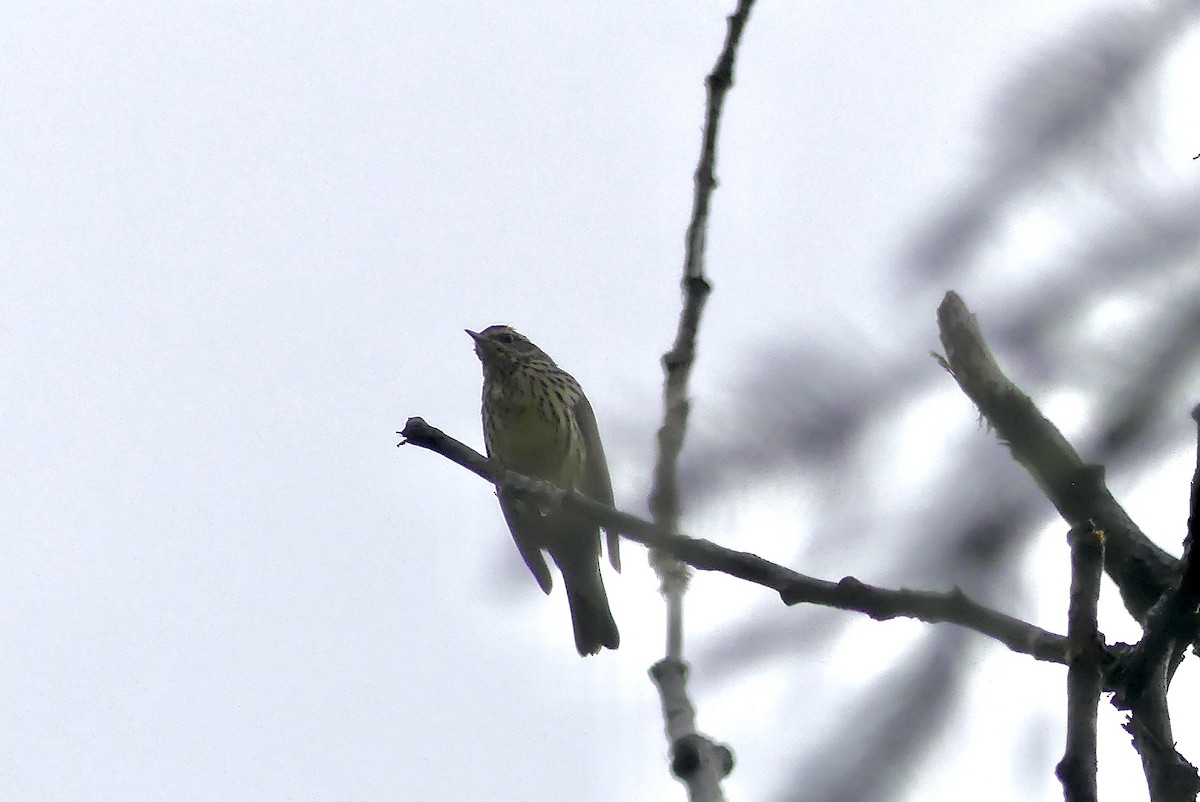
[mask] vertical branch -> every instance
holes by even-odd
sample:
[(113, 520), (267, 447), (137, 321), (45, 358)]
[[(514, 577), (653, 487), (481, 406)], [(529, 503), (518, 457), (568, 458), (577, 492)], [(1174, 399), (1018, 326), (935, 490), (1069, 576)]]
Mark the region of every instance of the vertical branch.
[[(1168, 685), (1183, 646), (1197, 639), (1197, 611), (1200, 607), (1200, 548), (1197, 544), (1200, 527), (1200, 429), (1197, 438), (1197, 455), (1190, 495), (1188, 529), (1184, 542), (1184, 553), (1178, 580), (1170, 590), (1162, 595), (1147, 617), (1146, 630), (1142, 638), (1126, 659), (1120, 678), (1120, 696), (1129, 706), (1133, 705), (1146, 687), (1151, 683), (1153, 674), (1158, 670), (1167, 653), (1171, 652), (1170, 663), (1166, 677)], [(1200, 405), (1191, 410), (1193, 419), (1200, 425)]]
[[(713, 69), (706, 80), (706, 110), (701, 152), (694, 178), (693, 206), (685, 243), (685, 261), (682, 282), (684, 301), (673, 346), (662, 358), (664, 370), (664, 421), (658, 432), (658, 452), (649, 504), (654, 522), (670, 532), (677, 532), (680, 512), (678, 469), (689, 414), (688, 383), (695, 356), (700, 320), (711, 286), (705, 277), (704, 262), (709, 207), (715, 187), (716, 148), (724, 100), (733, 83), (734, 61), (754, 0), (739, 0), (734, 13), (729, 16), (725, 43)], [(683, 597), (690, 577), (686, 565), (662, 551), (652, 550), (651, 561), (659, 577), (666, 602), (667, 622), (666, 657), (650, 670), (660, 692), (672, 754), (672, 772), (688, 785), (690, 799), (717, 802), (724, 799), (719, 782), (732, 768), (732, 753), (696, 732), (694, 710), (686, 693), (687, 666), (683, 661)]]
[[(1130, 711), (1131, 717), (1126, 727), (1133, 736), (1133, 743), (1141, 758), (1153, 802), (1194, 801), (1200, 789), (1200, 773), (1175, 749), (1166, 692), (1185, 644), (1196, 641), (1197, 624), (1196, 615), (1200, 602), (1200, 485), (1200, 434), (1198, 430), (1196, 465), (1191, 486), (1188, 530), (1184, 545), (1184, 555), (1178, 581), (1150, 610), (1144, 636), (1125, 658), (1122, 670), (1115, 675), (1114, 704)], [(1191, 411), (1193, 419), (1200, 425), (1199, 405)]]
[[(1198, 428), (1196, 464), (1190, 490), (1188, 527), (1184, 545), (1183, 569), (1180, 584), (1180, 606), (1185, 613), (1192, 616), (1200, 607), (1200, 546), (1197, 542), (1200, 538), (1200, 428)], [(1191, 418), (1200, 426), (1200, 404), (1191, 410)]]
[(1072, 528), (1068, 537), (1071, 548), (1072, 577), (1071, 581), (1068, 630), (1067, 727), (1065, 753), (1055, 772), (1063, 786), (1065, 802), (1097, 802), (1096, 769), (1097, 709), (1103, 685), (1102, 658), (1104, 647), (1103, 638), (1097, 630), (1097, 609), (1104, 558), (1104, 533), (1089, 525)]

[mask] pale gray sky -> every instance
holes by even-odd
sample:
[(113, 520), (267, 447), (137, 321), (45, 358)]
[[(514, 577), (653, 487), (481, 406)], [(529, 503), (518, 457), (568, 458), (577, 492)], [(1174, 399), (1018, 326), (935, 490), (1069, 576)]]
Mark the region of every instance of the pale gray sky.
[[(641, 549), (627, 545), (625, 575), (608, 578), (622, 649), (583, 661), (574, 654), (563, 596), (542, 597), (512, 547), (489, 487), (455, 466), (417, 448), (394, 449), (395, 432), (413, 414), (478, 447), (479, 368), (463, 329), (509, 322), (533, 338), (583, 382), (596, 408), (623, 508), (643, 510), (660, 407), (659, 355), (668, 347), (679, 311), (678, 281), (707, 74), (722, 42), (729, 3), (567, 4), (244, 2), (15, 2), (0, 11), (0, 613), (0, 795), (4, 799), (627, 800), (685, 798), (667, 772), (659, 703), (645, 672), (661, 653), (661, 606)], [(993, 154), (993, 104), (1025, 61), (1051, 49), (1101, 7), (1090, 2), (759, 3), (748, 26), (726, 112), (708, 246), (713, 284), (694, 382), (696, 437), (711, 440), (727, 428), (735, 386), (765, 349), (812, 342), (866, 348), (871, 366), (937, 348), (933, 314), (944, 286), (899, 295), (906, 248)], [(743, 675), (693, 665), (701, 727), (736, 750), (730, 799), (772, 799), (791, 779), (797, 746), (853, 702), (818, 705), (795, 688), (846, 701), (920, 631), (914, 624), (861, 622), (817, 655)], [(955, 799), (963, 781), (996, 788), (996, 799), (1060, 797), (1051, 770), (1061, 748), (1061, 670), (984, 649), (966, 717), (945, 736), (944, 760), (899, 799)], [(690, 531), (830, 577), (873, 571), (888, 555), (835, 551), (802, 563), (808, 500), (776, 483), (730, 504), (688, 509)], [(695, 580), (688, 637), (698, 659), (738, 622), (774, 609), (764, 591), (709, 574)], [(955, 283), (980, 314), (1021, 280), (991, 272), (1005, 254), (1040, 250), (1016, 221)], [(954, 439), (985, 439), (947, 379), (910, 423), (953, 426)], [(1112, 768), (1141, 786), (1139, 769), (1111, 715)], [(1041, 608), (1039, 624), (1062, 630), (1065, 585)], [(1037, 548), (1066, 576), (1059, 530)], [(1195, 119), (1172, 104), (1168, 144)], [(876, 639), (867, 661), (853, 639)], [(1184, 158), (1200, 151), (1199, 126)]]

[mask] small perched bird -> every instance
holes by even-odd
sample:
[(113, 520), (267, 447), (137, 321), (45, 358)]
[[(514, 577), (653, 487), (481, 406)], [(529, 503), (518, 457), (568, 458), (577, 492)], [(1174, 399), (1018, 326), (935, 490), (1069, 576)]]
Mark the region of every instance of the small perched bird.
[[(485, 445), (490, 459), (515, 472), (577, 490), (599, 502), (613, 505), (611, 482), (593, 411), (579, 383), (535, 344), (508, 326), (493, 325), (478, 333), (468, 330), (483, 368), (482, 416)], [(620, 638), (601, 579), (599, 527), (559, 510), (545, 510), (500, 491), (500, 506), (519, 552), (545, 593), (551, 592), (552, 577), (542, 552), (547, 551), (562, 573), (572, 619), (576, 646), (580, 655), (596, 654), (603, 647), (617, 649)], [(608, 549), (613, 568), (620, 570), (617, 533), (608, 532)]]

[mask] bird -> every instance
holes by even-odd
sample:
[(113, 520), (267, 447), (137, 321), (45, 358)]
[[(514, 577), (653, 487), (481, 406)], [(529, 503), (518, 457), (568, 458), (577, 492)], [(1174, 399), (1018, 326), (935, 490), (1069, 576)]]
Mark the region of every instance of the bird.
[[(580, 384), (531, 341), (508, 325), (491, 325), (479, 333), (468, 329), (483, 370), (482, 419), (485, 445), (489, 459), (503, 468), (580, 492), (598, 502), (614, 506), (611, 481), (593, 410)], [(544, 592), (549, 595), (554, 582), (543, 552), (548, 553), (562, 575), (571, 615), (576, 649), (581, 656), (597, 654), (602, 648), (617, 649), (620, 636), (610, 608), (600, 571), (600, 541), (598, 525), (559, 509), (542, 509), (531, 500), (519, 498), (501, 488), (498, 492), (501, 509), (519, 553)], [(611, 566), (620, 571), (619, 534), (607, 531), (607, 545)]]

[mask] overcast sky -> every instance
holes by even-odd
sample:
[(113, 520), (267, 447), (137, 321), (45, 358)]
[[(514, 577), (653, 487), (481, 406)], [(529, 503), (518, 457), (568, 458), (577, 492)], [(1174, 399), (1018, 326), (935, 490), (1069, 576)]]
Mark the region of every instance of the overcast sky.
[[(667, 772), (659, 702), (645, 672), (662, 654), (662, 607), (641, 549), (627, 544), (624, 575), (605, 575), (623, 645), (586, 661), (575, 655), (562, 591), (543, 598), (512, 547), (489, 486), (442, 458), (394, 443), (412, 414), (479, 448), (479, 366), (463, 329), (508, 322), (533, 338), (584, 384), (597, 412), (622, 508), (643, 512), (661, 407), (659, 358), (677, 325), (679, 273), (708, 72), (723, 40), (728, 2), (607, 3), (37, 2), (12, 1), (0, 13), (0, 583), (0, 797), (7, 799), (618, 800), (685, 798)], [(1141, 4), (921, 2), (760, 3), (749, 22), (725, 116), (707, 258), (713, 284), (694, 381), (693, 436), (719, 442), (753, 360), (783, 344), (858, 350), (868, 366), (937, 349), (934, 311), (948, 283), (902, 294), (897, 287), (916, 239), (973, 178), (995, 166), (996, 102), (1026, 65), (1090, 24), (1112, 34), (1143, 15)], [(710, 574), (693, 582), (688, 630), (700, 727), (736, 751), (730, 799), (769, 799), (784, 792), (807, 734), (847, 709), (815, 700), (851, 699), (922, 631), (916, 623), (857, 623), (814, 657), (718, 675), (698, 659), (731, 629), (776, 606), (763, 590)], [(937, 769), (896, 781), (896, 799), (956, 799), (965, 781), (995, 789), (997, 799), (1059, 799), (1051, 769), (1062, 750), (1061, 669), (984, 649), (960, 720), (943, 733)], [(727, 504), (688, 508), (688, 530), (829, 578), (874, 570), (888, 555), (835, 550), (799, 563), (812, 499), (777, 476)], [(1173, 45), (1154, 108), (1152, 171), (1166, 184), (1196, 169), (1200, 137), (1195, 95), (1195, 36)], [(983, 318), (1023, 280), (995, 266), (1016, 254), (1038, 254), (1052, 226), (1035, 216), (1001, 224), (996, 245), (961, 266), (967, 301)], [(1184, 405), (1168, 501), (1128, 478), (1131, 513), (1169, 512), (1163, 544), (1177, 553), (1192, 448)], [(910, 423), (984, 441), (972, 409), (930, 359), (925, 379), (946, 391), (913, 411)], [(1114, 713), (1104, 713), (1106, 786), (1135, 801), (1144, 783)], [(1054, 563), (1058, 587), (1013, 609), (1061, 632), (1066, 589), (1061, 530), (1029, 556)], [(919, 439), (893, 462), (917, 471), (926, 452)], [(1200, 758), (1200, 738), (1183, 731), (1184, 754)]]

